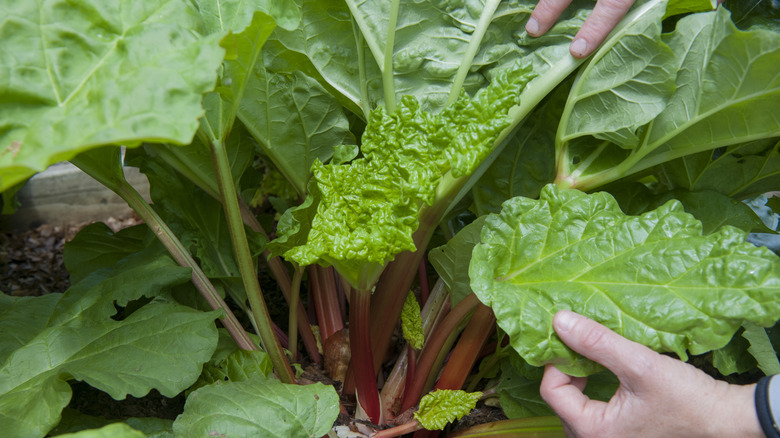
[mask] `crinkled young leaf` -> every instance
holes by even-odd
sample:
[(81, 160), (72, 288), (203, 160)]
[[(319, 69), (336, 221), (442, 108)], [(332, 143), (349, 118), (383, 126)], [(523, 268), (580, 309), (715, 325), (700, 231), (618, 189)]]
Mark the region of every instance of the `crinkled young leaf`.
[(544, 189), (539, 200), (517, 198), (507, 201), (500, 215), (491, 215), (483, 228), (482, 243), (475, 247), (470, 268), (472, 287), (480, 300), (493, 308), (499, 325), (509, 334), (512, 346), (528, 363), (537, 366), (552, 362), (569, 374), (583, 376), (599, 370), (598, 365), (576, 354), (562, 343), (552, 330), (552, 318), (557, 310), (570, 309), (599, 321), (624, 336), (659, 351), (673, 351), (682, 358), (723, 347), (746, 320), (768, 327), (780, 318), (780, 259), (765, 248), (759, 248), (745, 242), (746, 233), (729, 226), (706, 236), (702, 235), (701, 224), (673, 201), (640, 216), (625, 216), (611, 196), (603, 192), (591, 195), (575, 190), (560, 190), (551, 185)]
[(0, 148), (0, 192), (58, 161), (66, 160), (87, 149), (112, 144), (136, 145), (145, 140), (187, 144), (192, 139), (203, 111), (201, 104), (202, 95), (213, 88), (224, 51), (218, 44), (220, 35), (204, 36), (199, 35), (201, 19), (195, 7), (188, 1), (127, 0), (114, 2), (83, 1), (76, 4), (63, 0), (41, 1), (5, 1), (0, 8), (0, 78)]
[[(157, 298), (119, 321), (110, 318), (116, 313), (115, 303), (120, 306), (143, 296), (153, 297), (174, 285), (190, 281), (190, 269), (178, 267), (168, 256), (149, 257), (145, 252), (124, 259), (113, 268), (97, 270), (62, 294), (45, 319), (45, 327), (35, 327), (34, 335), (26, 337), (23, 343), (3, 337), (5, 356), (0, 359), (0, 429), (9, 437), (42, 436), (59, 421), (60, 410), (67, 404), (72, 392), (66, 381), (72, 378), (84, 381), (120, 400), (129, 394), (139, 397), (156, 387), (163, 395), (172, 397), (194, 382), (200, 372), (201, 365), (210, 357), (216, 344), (217, 333), (214, 321), (218, 312), (201, 312)], [(16, 316), (26, 315), (30, 318), (43, 316), (36, 301), (15, 298), (11, 305)], [(13, 344), (11, 349), (5, 347), (9, 342)], [(2, 301), (3, 308), (10, 303)], [(8, 314), (2, 309), (0, 315)]]
[(463, 94), (458, 102), (435, 115), (422, 111), (417, 101), (409, 97), (403, 99), (397, 112), (388, 115), (381, 107), (373, 112), (362, 140), (363, 157), (342, 165), (324, 165), (315, 161), (309, 186), (309, 198), (302, 206), (287, 211), (280, 224), (278, 233), (282, 238), (274, 243), (278, 252), (302, 265), (319, 262), (333, 265), (355, 287), (364, 290), (374, 283), (384, 265), (402, 251), (416, 249), (411, 237), (418, 225), (419, 207), (434, 203), (438, 183), (444, 174), (449, 173), (457, 177), (471, 173), (490, 153), (498, 136), (512, 121), (507, 115), (508, 110), (517, 103), (519, 92), (531, 76), (527, 68), (519, 67), (502, 76), (472, 99)]
[(426, 430), (443, 430), (449, 423), (461, 418), (473, 410), (476, 406), (477, 401), (482, 397), (482, 392), (474, 392), (470, 393), (462, 390), (456, 390), (438, 389), (427, 394), (420, 400), (419, 409), (414, 416)]
[(422, 349), (424, 341), (423, 323), (422, 323), (420, 306), (414, 294), (410, 291), (405, 300), (401, 316), (402, 327), (403, 335), (411, 347), (417, 350)]
[(284, 384), (276, 380), (256, 376), (238, 383), (231, 382), (218, 383), (198, 389), (188, 397), (183, 413), (174, 421), (174, 432), (176, 436), (245, 436), (274, 438), (279, 437), (322, 437), (331, 429), (339, 413), (339, 398), (333, 387), (319, 383), (307, 385)]

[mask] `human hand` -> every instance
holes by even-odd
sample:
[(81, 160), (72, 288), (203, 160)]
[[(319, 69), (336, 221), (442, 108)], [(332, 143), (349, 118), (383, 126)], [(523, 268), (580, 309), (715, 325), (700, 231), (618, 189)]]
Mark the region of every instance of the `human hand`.
[[(633, 4), (635, 0), (598, 0), (593, 10), (575, 36), (570, 47), (570, 53), (577, 58), (583, 58), (588, 56), (603, 42), (606, 37), (624, 16)], [(529, 35), (536, 37), (542, 35), (550, 29), (564, 10), (570, 4), (572, 0), (540, 0), (532, 13), (530, 18), (526, 24), (526, 30)]]
[(602, 325), (585, 317), (569, 311), (559, 311), (554, 317), (553, 326), (560, 339), (575, 351), (603, 365), (618, 377), (621, 385), (609, 402), (591, 400), (582, 393), (587, 379), (567, 376), (552, 365), (546, 366), (540, 389), (542, 397), (561, 419), (568, 437), (633, 437), (763, 437), (754, 404), (755, 385), (739, 386), (716, 380), (691, 365), (659, 353), (620, 336)]

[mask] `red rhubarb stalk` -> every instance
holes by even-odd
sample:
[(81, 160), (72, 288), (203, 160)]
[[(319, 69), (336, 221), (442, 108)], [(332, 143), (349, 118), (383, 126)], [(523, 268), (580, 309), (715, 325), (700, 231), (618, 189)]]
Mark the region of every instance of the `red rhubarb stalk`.
[(353, 289), (350, 296), (349, 325), (350, 342), (352, 353), (352, 360), (351, 364), (354, 371), (357, 399), (370, 420), (377, 425), (380, 420), (380, 405), (371, 347), (370, 326), (371, 291), (361, 291)]

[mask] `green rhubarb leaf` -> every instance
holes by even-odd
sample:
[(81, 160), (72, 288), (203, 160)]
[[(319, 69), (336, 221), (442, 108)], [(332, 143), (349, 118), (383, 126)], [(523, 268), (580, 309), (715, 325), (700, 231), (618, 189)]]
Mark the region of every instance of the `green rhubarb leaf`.
[(143, 224), (126, 228), (114, 233), (105, 223), (96, 222), (81, 229), (77, 235), (65, 246), (63, 259), (70, 276), (71, 283), (75, 284), (91, 273), (102, 268), (110, 268), (114, 266), (120, 261), (130, 255), (152, 246), (159, 246), (159, 252), (163, 254), (164, 248), (155, 244), (156, 239), (150, 232), (147, 225)]
[(65, 438), (144, 438), (148, 436), (144, 433), (134, 429), (129, 425), (122, 423), (113, 423), (97, 429), (84, 430), (79, 432), (58, 435), (58, 437)]
[(677, 61), (674, 53), (661, 39), (661, 20), (666, 10), (666, 2), (649, 2), (640, 20), (633, 25), (619, 30), (619, 42), (609, 50), (600, 50), (594, 59), (579, 72), (579, 78), (572, 89), (556, 139), (560, 143), (565, 143), (577, 137), (591, 135), (599, 139), (613, 142), (623, 148), (634, 148), (640, 143), (638, 129), (657, 117), (665, 107), (675, 88)]
[(668, 4), (664, 18), (677, 15), (695, 12), (710, 11), (714, 10), (718, 5), (718, 0), (670, 0)]
[(365, 59), (369, 55), (362, 39), (358, 40), (346, 2), (335, 0), (326, 0), (314, 2), (295, 0), (303, 14), (300, 25), (295, 30), (276, 29), (270, 38), (264, 49), (265, 63), (269, 71), (280, 72), (300, 71), (315, 79), (337, 99), (339, 103), (356, 114), (362, 114), (373, 108), (382, 91), (380, 72), (376, 64)]
[(709, 234), (725, 225), (730, 225), (747, 232), (774, 233), (753, 210), (752, 208), (743, 202), (737, 201), (723, 194), (712, 191), (704, 191), (692, 192), (680, 189), (654, 194), (646, 186), (638, 184), (620, 184), (616, 190), (610, 190), (611, 195), (615, 196), (624, 213), (631, 215), (637, 215), (657, 208), (673, 199), (680, 201), (686, 211), (701, 221), (703, 234)]
[(717, 191), (735, 199), (742, 200), (775, 190), (780, 184), (780, 141), (775, 138), (734, 145), (727, 148), (693, 154), (665, 163), (658, 168), (660, 178), (665, 185), (671, 188), (680, 188), (692, 191), (705, 190)]
[(780, 374), (780, 362), (767, 334), (766, 329), (755, 324), (750, 323), (746, 323), (742, 335), (750, 344), (747, 350), (756, 360), (758, 368), (767, 375)]
[[(552, 68), (564, 55), (569, 58), (567, 46), (593, 6), (591, 1), (575, 1), (566, 9), (556, 24), (541, 41), (530, 38), (524, 30), (524, 26), (537, 2), (529, 0), (510, 2), (489, 1), (475, 2), (440, 0), (415, 4), (386, 0), (368, 2), (348, 0), (348, 6), (367, 48), (365, 57), (371, 57), (382, 72), (384, 91), (379, 102), (392, 109), (404, 94), (416, 97), (425, 111), (435, 112), (452, 103), (462, 90), (472, 95), (492, 81), (500, 72), (511, 68), (521, 58), (534, 65), (534, 70), (541, 75)], [(398, 5), (397, 21), (392, 29), (393, 9), (393, 5)], [(386, 56), (392, 56), (391, 70), (386, 64)], [(537, 53), (532, 53), (538, 48), (543, 49)]]
[(0, 66), (4, 79), (0, 88), (0, 192), (55, 162), (70, 159), (80, 152), (97, 146), (115, 144), (136, 145), (145, 140), (186, 144), (190, 142), (203, 112), (201, 105), (202, 94), (213, 88), (224, 51), (218, 46), (221, 35), (200, 36), (201, 17), (191, 2), (178, 1), (126, 0), (108, 3), (92, 0), (74, 5), (70, 2), (13, 1), (0, 7)]
[[(745, 32), (736, 28), (727, 10), (721, 6), (717, 11), (687, 15), (678, 21), (675, 31), (661, 37), (676, 56), (676, 67), (668, 70), (676, 82), (676, 87), (662, 111), (651, 121), (637, 130), (640, 142), (630, 151), (609, 142), (617, 140), (608, 133), (590, 133), (595, 137), (607, 140), (599, 142), (590, 137), (580, 137), (566, 144), (560, 134), (556, 143), (560, 158), (558, 179), (567, 181), (568, 186), (589, 190), (620, 178), (687, 155), (762, 139), (776, 138), (780, 131), (780, 80), (775, 67), (780, 59), (780, 28), (752, 28)], [(590, 114), (599, 114), (599, 119), (609, 120), (626, 116), (627, 112), (605, 105), (590, 107), (587, 112), (575, 116), (587, 119)], [(600, 78), (582, 74), (577, 81), (582, 84)], [(748, 172), (755, 172), (754, 168), (748, 166)], [(641, 48), (632, 46), (633, 50), (639, 52)]]
[(481, 230), (486, 216), (481, 216), (460, 231), (444, 245), (430, 250), (428, 255), (430, 262), (446, 285), (450, 293), (451, 306), (453, 306), (472, 293), (468, 271), (474, 246), (480, 242)]
[(375, 282), (384, 265), (402, 251), (416, 249), (411, 235), (417, 229), (419, 208), (435, 201), (437, 186), (444, 175), (448, 173), (456, 177), (471, 174), (490, 153), (499, 134), (512, 122), (506, 113), (516, 104), (520, 91), (532, 76), (526, 67), (520, 67), (497, 78), (495, 82), (472, 98), (462, 95), (458, 102), (435, 115), (424, 112), (412, 97), (403, 98), (397, 112), (388, 115), (381, 107), (374, 111), (362, 139), (362, 157), (342, 165), (325, 165), (315, 161), (309, 186), (309, 197), (302, 206), (287, 211), (280, 222), (278, 233), (282, 238), (269, 244), (290, 259), (301, 265), (308, 265), (316, 262), (333, 265), (357, 289), (366, 290)]
[(168, 419), (153, 417), (142, 417), (140, 418), (132, 417), (122, 421), (114, 419), (108, 419), (84, 414), (72, 408), (65, 408), (62, 412), (62, 419), (55, 429), (50, 431), (49, 435), (58, 437), (67, 434), (71, 434), (92, 429), (99, 429), (110, 424), (121, 422), (135, 430), (144, 433), (146, 438), (173, 438), (172, 427), (174, 422)]
[(120, 400), (129, 394), (141, 398), (154, 387), (165, 396), (173, 397), (193, 383), (216, 346), (217, 333), (214, 321), (218, 312), (199, 312), (157, 297), (120, 320), (113, 319), (117, 311), (115, 305), (122, 306), (144, 296), (153, 298), (171, 287), (191, 280), (190, 270), (178, 266), (166, 255), (152, 257), (142, 252), (123, 259), (113, 267), (99, 269), (72, 286), (53, 304), (50, 298), (42, 298), (50, 311), (47, 318), (38, 302), (28, 299), (3, 300), (0, 315), (7, 315), (9, 305), (17, 317), (42, 318), (46, 326), (22, 327), (13, 330), (33, 328), (32, 335), (19, 332), (21, 342), (6, 337), (2, 340), (4, 355), (0, 360), (0, 427), (8, 437), (27, 437), (42, 436), (59, 422), (60, 412), (68, 403), (72, 393), (66, 380), (73, 379), (82, 380)]
[(411, 290), (407, 295), (402, 311), (401, 318), (402, 330), (404, 338), (414, 350), (421, 350), (424, 343), (424, 334), (420, 306), (413, 292)]
[(474, 392), (470, 393), (462, 390), (445, 390), (440, 389), (431, 392), (427, 394), (420, 400), (419, 409), (414, 415), (415, 419), (427, 430), (443, 430), (448, 424), (465, 416), (475, 408), (477, 403), (482, 396), (482, 392)]
[(748, 351), (750, 344), (742, 335), (741, 331), (738, 331), (727, 345), (712, 352), (712, 364), (722, 375), (726, 376), (736, 373), (744, 373), (756, 369), (757, 363)]
[(225, 141), (232, 128), (236, 115), (256, 62), (262, 63), (261, 50), (267, 38), (278, 24), (289, 29), (295, 29), (300, 19), (300, 12), (292, 1), (272, 0), (257, 2), (247, 2), (239, 0), (197, 0), (203, 18), (205, 33), (226, 35), (220, 44), (227, 50), (227, 55), (222, 67), (218, 84), (216, 90), (204, 97), (205, 116), (201, 121), (201, 127), (206, 137), (213, 141)]
[(560, 190), (551, 185), (543, 190), (540, 199), (515, 198), (506, 202), (501, 214), (488, 217), (482, 232), (482, 243), (475, 247), (470, 268), (473, 289), (481, 301), (493, 308), (499, 325), (510, 336), (511, 344), (528, 363), (535, 366), (553, 363), (569, 374), (583, 376), (599, 371), (600, 366), (576, 354), (562, 343), (552, 330), (552, 317), (558, 310), (569, 309), (599, 321), (623, 336), (659, 351), (671, 351), (686, 359), (688, 352), (699, 354), (725, 346), (745, 321), (769, 327), (780, 318), (780, 259), (768, 250), (745, 242), (746, 233), (728, 226), (706, 236), (702, 235), (702, 224), (684, 211), (678, 202), (673, 201), (640, 216), (626, 216), (612, 197), (604, 192), (589, 195), (576, 190)]
[(276, 73), (268, 70), (258, 61), (250, 77), (238, 115), (254, 138), (258, 141), (263, 152), (295, 188), (300, 195), (305, 195), (312, 165), (316, 161), (326, 161), (330, 159), (336, 146), (342, 143), (356, 143), (349, 129), (349, 124), (340, 105), (331, 94), (315, 80), (298, 71)]
[(339, 413), (339, 398), (333, 387), (319, 383), (307, 385), (284, 384), (276, 380), (256, 376), (241, 382), (226, 382), (215, 384), (198, 389), (188, 397), (183, 413), (174, 421), (174, 432), (176, 436), (245, 436), (274, 438), (279, 437), (320, 437), (327, 434), (332, 427)]
[(212, 383), (229, 381), (236, 382), (244, 381), (256, 376), (268, 377), (272, 375), (273, 367), (270, 358), (266, 352), (259, 350), (249, 351), (236, 348), (233, 340), (233, 350), (227, 357), (211, 361), (204, 365), (202, 373), (198, 381), (187, 391), (192, 391)]

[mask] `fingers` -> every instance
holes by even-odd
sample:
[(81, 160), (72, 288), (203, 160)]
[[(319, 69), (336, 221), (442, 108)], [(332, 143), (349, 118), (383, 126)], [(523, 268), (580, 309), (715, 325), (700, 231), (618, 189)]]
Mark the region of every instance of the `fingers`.
[(592, 360), (601, 364), (610, 370), (620, 379), (621, 383), (634, 391), (643, 384), (642, 378), (648, 375), (648, 369), (654, 367), (659, 355), (647, 347), (622, 337), (601, 324), (570, 311), (562, 310), (555, 314), (553, 322), (554, 329), (561, 340), (573, 350)]
[(575, 36), (570, 48), (571, 54), (577, 58), (583, 58), (590, 55), (603, 42), (606, 37), (625, 15), (634, 2), (634, 0), (599, 0), (581, 28)]
[[(598, 0), (592, 12), (576, 35), (570, 47), (570, 53), (577, 58), (583, 58), (589, 56), (603, 42), (606, 37), (624, 16), (633, 4), (635, 0)], [(572, 0), (540, 0), (526, 24), (526, 32), (533, 37), (539, 37), (549, 30)]]
[(531, 16), (526, 24), (526, 31), (532, 36), (536, 37), (542, 35), (549, 30), (561, 14), (571, 2), (571, 0), (541, 0), (532, 12)]
[(553, 364), (547, 364), (545, 370), (540, 387), (540, 393), (544, 401), (557, 413), (564, 423), (573, 421), (576, 425), (578, 417), (579, 418), (586, 413), (588, 403), (602, 403), (590, 401), (588, 397), (583, 394), (586, 379), (572, 377), (560, 371)]

